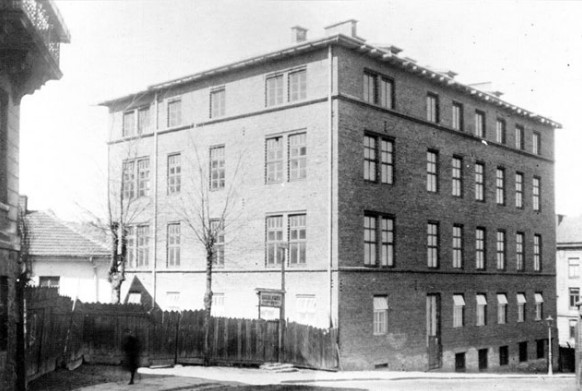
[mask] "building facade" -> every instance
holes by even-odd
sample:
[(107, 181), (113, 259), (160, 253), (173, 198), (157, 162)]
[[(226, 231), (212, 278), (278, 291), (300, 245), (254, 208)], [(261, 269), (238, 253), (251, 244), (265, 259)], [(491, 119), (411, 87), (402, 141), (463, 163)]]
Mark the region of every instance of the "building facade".
[(62, 75), (59, 66), (59, 43), (69, 41), (69, 34), (56, 7), (52, 1), (24, 0), (9, 0), (0, 2), (0, 196), (0, 389), (11, 390), (17, 386), (17, 377), (22, 380), (23, 376), (17, 376), (17, 364), (22, 361), (17, 348), (22, 341), (19, 335), (19, 307), (16, 300), (17, 292), (16, 283), (20, 270), (18, 251), (19, 243), (17, 230), (19, 178), (19, 123), (20, 103), (23, 96), (31, 94), (49, 80), (59, 79)]
[[(195, 235), (200, 210), (213, 217), (222, 229), (217, 241), (213, 283), (215, 313), (236, 317), (277, 316), (276, 312), (258, 308), (257, 290), (281, 288), (281, 261), (285, 267), (285, 315), (287, 319), (322, 327), (339, 327), (340, 366), (345, 369), (384, 368), (402, 370), (501, 370), (546, 365), (548, 328), (542, 319), (555, 313), (553, 131), (559, 124), (499, 99), (499, 95), (456, 82), (454, 72), (437, 72), (399, 55), (400, 48), (369, 45), (356, 34), (356, 20), (327, 27), (325, 38), (305, 41), (306, 30), (295, 26), (293, 45), (275, 52), (150, 87), (135, 94), (102, 103), (110, 109), (109, 162), (110, 201), (124, 206), (124, 216), (132, 216), (128, 233), (128, 273), (163, 308), (182, 309), (201, 308), (205, 282), (205, 251)], [(124, 294), (138, 301), (140, 293), (126, 283)]]

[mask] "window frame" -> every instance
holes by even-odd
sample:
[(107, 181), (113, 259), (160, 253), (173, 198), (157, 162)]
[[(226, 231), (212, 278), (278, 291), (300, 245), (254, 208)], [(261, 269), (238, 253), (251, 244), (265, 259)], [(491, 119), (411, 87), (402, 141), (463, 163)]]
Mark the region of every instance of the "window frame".
[(496, 141), (497, 143), (505, 145), (506, 143), (506, 121), (502, 118), (497, 118), (496, 123)]
[[(475, 325), (479, 327), (487, 325), (487, 295), (484, 293), (476, 293), (476, 311), (475, 309), (476, 320)], [(481, 303), (480, 297), (483, 299)]]
[[(571, 257), (569, 258), (568, 259), (568, 278), (572, 279), (575, 278), (579, 278), (580, 276), (580, 258), (578, 257)], [(576, 265), (572, 265), (572, 261), (576, 261)], [(576, 267), (572, 267), (572, 266), (574, 266)], [(575, 272), (575, 273), (572, 272), (576, 271)]]
[(475, 112), (474, 118), (475, 122), (475, 130), (474, 135), (479, 138), (485, 139), (486, 137), (486, 116), (484, 111), (476, 109)]
[(426, 190), (431, 193), (439, 193), (439, 150), (429, 149), (428, 148), (426, 156)]
[(226, 178), (226, 150), (225, 145), (216, 145), (209, 148), (209, 187), (211, 191), (217, 191), (221, 190), (225, 188)]
[[(267, 75), (265, 78), (265, 107), (275, 107), (284, 104), (284, 85), (285, 73), (283, 72)], [(275, 84), (271, 84), (272, 80)]]
[(148, 156), (131, 159), (125, 159), (122, 163), (122, 200), (127, 201), (150, 196), (150, 158)]
[(373, 295), (373, 336), (386, 335), (388, 332), (388, 309), (389, 311), (388, 296), (386, 295)]
[(525, 128), (521, 125), (516, 123), (515, 128), (515, 148), (519, 150), (524, 150), (524, 146)]
[(453, 296), (453, 328), (461, 328), (465, 326), (465, 309), (466, 303), (463, 294), (459, 293), (455, 293)]
[[(297, 181), (306, 179), (307, 175), (307, 132), (298, 132), (287, 135), (288, 153), (288, 182)], [(299, 140), (299, 142), (294, 144), (294, 140)]]
[(225, 265), (225, 227), (224, 220), (217, 218), (209, 219), (209, 227), (211, 232), (215, 237), (213, 253), (212, 260), (213, 267), (219, 268), (223, 268)]
[(486, 270), (487, 266), (487, 229), (484, 227), (476, 227), (475, 232), (475, 270)]
[(535, 309), (534, 314), (534, 320), (537, 321), (542, 321), (544, 320), (543, 309), (543, 305), (544, 301), (542, 292), (535, 292), (534, 297), (534, 303)]
[(497, 324), (507, 324), (508, 304), (507, 296), (506, 293), (497, 293)]
[(463, 269), (464, 265), (464, 226), (460, 224), (453, 224), (452, 241), (452, 252), (453, 268), (458, 269)]
[(225, 86), (221, 86), (210, 89), (209, 96), (209, 118), (212, 119), (223, 117), (226, 115), (226, 90)]
[(516, 257), (516, 270), (521, 272), (525, 271), (525, 232), (516, 232), (515, 239), (516, 248), (515, 246), (516, 253), (515, 251)]
[(541, 133), (539, 132), (534, 131), (532, 134), (532, 153), (536, 155), (541, 155)]
[(426, 99), (426, 120), (431, 123), (440, 124), (440, 114), (439, 99), (439, 95), (433, 92), (427, 92)]
[[(289, 266), (305, 266), (307, 262), (307, 213), (296, 213), (287, 215), (288, 227), (288, 244), (289, 248), (288, 253), (288, 262)], [(294, 256), (294, 251), (296, 252)]]
[(481, 162), (476, 162), (474, 166), (475, 178), (475, 200), (479, 202), (486, 202), (486, 176), (485, 163)]
[(179, 267), (181, 262), (181, 226), (180, 222), (173, 222), (167, 224), (166, 256), (166, 267), (168, 268)]
[[(305, 100), (307, 97), (307, 68), (303, 68), (289, 71), (287, 77), (288, 90), (287, 95), (287, 102), (295, 102)], [(295, 83), (295, 79), (292, 79), (298, 75), (297, 83)]]
[(452, 196), (460, 198), (463, 198), (464, 194), (463, 187), (463, 157), (455, 155), (452, 158), (451, 163), (452, 167), (451, 176), (452, 192)]
[(519, 209), (523, 209), (524, 207), (524, 174), (520, 172), (516, 172), (515, 175), (515, 207)]
[(183, 124), (182, 111), (182, 102), (181, 98), (172, 98), (167, 101), (166, 114), (167, 112), (167, 119), (166, 124), (168, 129), (169, 129), (181, 126)]
[(523, 323), (525, 322), (527, 317), (526, 314), (527, 304), (527, 300), (525, 292), (518, 292), (516, 296), (517, 307), (517, 313), (516, 311), (517, 319), (517, 323)]
[(496, 169), (496, 204), (502, 206), (506, 204), (506, 193), (505, 188), (506, 188), (505, 184), (506, 180), (505, 169), (504, 167), (498, 166)]
[(365, 181), (374, 183), (387, 184), (394, 184), (394, 154), (395, 144), (392, 138), (366, 132), (364, 134), (364, 170), (363, 177)]
[(427, 267), (431, 269), (438, 269), (440, 265), (440, 223), (437, 221), (427, 221), (427, 243), (426, 247), (427, 251)]
[(370, 267), (391, 268), (395, 266), (395, 224), (395, 220), (394, 216), (390, 214), (367, 211), (364, 214), (364, 266)]
[(568, 288), (569, 298), (569, 308), (570, 310), (574, 309), (578, 309), (576, 303), (581, 300), (580, 299), (580, 288), (578, 287), (570, 287)]
[(172, 153), (167, 156), (167, 195), (176, 194), (181, 193), (181, 175), (182, 169), (181, 160), (181, 153)]
[(533, 253), (533, 271), (538, 272), (542, 271), (542, 255), (543, 245), (542, 238), (541, 234), (534, 234)]
[[(395, 83), (393, 78), (368, 69), (365, 69), (363, 73), (363, 86), (362, 97), (365, 102), (385, 108), (393, 110), (395, 107)], [(386, 86), (389, 86), (389, 92), (387, 95), (384, 91)]]
[(497, 270), (502, 271), (506, 269), (506, 258), (507, 236), (505, 230), (499, 229), (496, 234), (496, 258)]
[(464, 131), (464, 104), (454, 101), (452, 103), (452, 108), (451, 117), (452, 115), (451, 124), (451, 129), (459, 131)]
[(532, 209), (537, 212), (541, 211), (542, 207), (541, 202), (542, 202), (541, 197), (541, 177), (537, 176), (533, 176), (532, 181)]

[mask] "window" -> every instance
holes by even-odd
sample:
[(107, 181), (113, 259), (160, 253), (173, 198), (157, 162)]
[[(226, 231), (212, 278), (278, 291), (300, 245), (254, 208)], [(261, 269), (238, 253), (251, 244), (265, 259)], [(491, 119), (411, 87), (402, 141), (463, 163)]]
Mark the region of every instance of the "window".
[(375, 137), (365, 135), (364, 140), (364, 179), (371, 181), (376, 181), (377, 166), (376, 139)]
[(540, 271), (541, 269), (542, 258), (541, 257), (541, 252), (542, 242), (541, 235), (535, 233), (534, 238), (534, 248), (533, 267), (534, 271)]
[(142, 296), (141, 292), (131, 292), (131, 290), (128, 294), (127, 299), (127, 304), (140, 304), (142, 303), (141, 298), (142, 300)]
[(477, 294), (476, 297), (476, 326), (482, 326), (486, 325), (487, 321), (487, 304), (486, 295), (484, 294)]
[(289, 84), (288, 97), (289, 102), (292, 102), (305, 99), (306, 97), (306, 69), (290, 72), (288, 80)]
[(502, 205), (506, 204), (505, 203), (505, 171), (502, 167), (498, 167), (496, 171), (496, 200), (497, 204)]
[(477, 228), (475, 232), (475, 236), (476, 240), (475, 249), (476, 252), (475, 257), (475, 265), (476, 269), (480, 270), (484, 270), (486, 266), (486, 228)]
[(515, 148), (523, 150), (524, 148), (523, 142), (524, 140), (524, 129), (521, 125), (516, 125), (515, 130)]
[(500, 346), (499, 349), (499, 365), (501, 366), (508, 365), (509, 361), (509, 357), (508, 346)]
[(427, 223), (427, 266), (431, 268), (437, 268), (439, 265), (439, 227), (438, 223), (432, 222)]
[(439, 100), (438, 95), (432, 93), (428, 93), (426, 99), (426, 107), (427, 121), (438, 123), (439, 121)]
[(465, 369), (465, 353), (463, 352), (459, 353), (456, 353), (455, 356), (455, 371), (463, 372)]
[(580, 259), (578, 258), (569, 258), (568, 261), (568, 274), (569, 278), (579, 278), (580, 274)]
[(519, 352), (519, 361), (521, 362), (525, 362), (528, 360), (527, 343), (528, 342), (521, 342), (518, 344)]
[(488, 365), (488, 349), (479, 349), (478, 352), (478, 364), (479, 370), (483, 370), (487, 369)]
[[(394, 266), (394, 221), (392, 217), (386, 216), (364, 215), (364, 264), (371, 266), (378, 265), (378, 258), (380, 261), (379, 266)], [(380, 230), (379, 243), (380, 254), (378, 254), (378, 229)]]
[(173, 194), (181, 192), (181, 154), (173, 154), (168, 156), (168, 160), (167, 177), (168, 194)]
[(525, 322), (526, 316), (526, 298), (524, 293), (518, 293), (517, 296), (517, 322)]
[(462, 131), (463, 129), (463, 106), (462, 104), (457, 102), (453, 102), (452, 107), (452, 129)]
[(42, 287), (59, 288), (60, 284), (60, 277), (58, 276), (40, 276), (39, 279), (39, 286)]
[(463, 180), (462, 182), (463, 174), (463, 162), (462, 158), (458, 157), (452, 157), (452, 196), (463, 197)]
[(212, 298), (212, 304), (211, 308), (212, 316), (217, 317), (221, 317), (225, 315), (225, 297), (224, 293), (214, 292), (213, 291)]
[(225, 88), (221, 88), (210, 91), (210, 118), (215, 118), (220, 117), (225, 115)]
[(539, 155), (541, 154), (541, 134), (537, 132), (533, 132), (532, 139), (532, 151), (534, 154)]
[(218, 219), (210, 219), (210, 227), (211, 233), (214, 237), (214, 248), (212, 262), (215, 267), (224, 267), (224, 251), (225, 243), (224, 224), (222, 220)]
[(306, 178), (307, 152), (306, 133), (299, 133), (288, 136), (289, 150), (289, 180), (297, 180)]
[(507, 307), (508, 303), (506, 294), (500, 293), (498, 294), (497, 295), (497, 301), (498, 305), (497, 310), (497, 323), (500, 324), (506, 324), (507, 320)]
[(480, 201), (485, 201), (485, 193), (484, 189), (485, 183), (485, 165), (482, 163), (475, 163), (475, 200)]
[(383, 335), (387, 333), (388, 325), (388, 300), (387, 296), (373, 296), (373, 309), (374, 313), (373, 326), (373, 335)]
[(363, 81), (364, 99), (367, 103), (377, 104), (383, 107), (391, 109), (394, 108), (394, 84), (393, 80), (387, 77), (369, 72), (364, 72), (364, 77)]
[(533, 210), (536, 211), (540, 211), (541, 207), (540, 195), (541, 179), (538, 177), (533, 177), (533, 186), (532, 190), (533, 206)]
[(537, 359), (541, 359), (545, 357), (545, 347), (547, 344), (548, 340), (546, 339), (538, 339), (540, 340), (536, 340), (536, 357)]
[(475, 136), (482, 138), (486, 138), (485, 117), (485, 113), (481, 111), (477, 110), (475, 112)]
[(385, 183), (389, 184), (393, 183), (393, 141), (382, 138), (380, 142), (381, 150), (381, 175), (380, 177), (381, 183)]
[(225, 146), (218, 146), (210, 148), (210, 190), (217, 190), (225, 188)]
[(524, 234), (519, 232), (517, 233), (516, 234), (516, 270), (521, 271), (525, 270), (524, 259)]
[(304, 265), (306, 262), (306, 244), (307, 240), (306, 231), (306, 216), (304, 213), (299, 215), (293, 215), (289, 216), (289, 263), (292, 265)]
[(180, 223), (172, 223), (167, 225), (167, 267), (175, 267), (180, 265), (181, 251), (181, 228)]
[(135, 198), (136, 179), (135, 166), (136, 166), (135, 161), (131, 160), (129, 161), (124, 161), (122, 171), (123, 171), (122, 176), (122, 187), (123, 199), (129, 200)]
[(123, 113), (122, 132), (122, 136), (125, 137), (134, 135), (135, 129), (135, 113), (132, 109), (132, 111), (125, 112)]
[(535, 308), (535, 321), (539, 321), (543, 320), (543, 305), (544, 301), (542, 293), (538, 292), (534, 294)]
[(453, 268), (462, 268), (463, 266), (463, 225), (453, 225), (453, 237), (452, 241), (453, 257)]
[(129, 200), (136, 197), (148, 196), (150, 188), (150, 175), (149, 158), (138, 158), (140, 159), (126, 160), (123, 163), (123, 198)]
[(181, 100), (172, 100), (168, 102), (167, 107), (167, 124), (168, 128), (175, 127), (181, 125), (182, 119)]
[(278, 183), (283, 181), (283, 138), (280, 136), (276, 137), (270, 138), (266, 140), (266, 183)]
[(501, 144), (505, 144), (506, 142), (506, 124), (505, 120), (501, 119), (497, 119), (496, 124), (496, 142)]
[(378, 153), (377, 148), (380, 147), (379, 155), (380, 157), (380, 182), (391, 184), (393, 181), (393, 150), (394, 146), (392, 140), (390, 140), (369, 135), (364, 135), (364, 179), (375, 182), (378, 180), (378, 176), (377, 172), (378, 168)]
[(145, 225), (141, 225), (139, 226), (133, 226), (127, 227), (126, 235), (128, 264), (130, 268), (139, 268), (148, 266), (149, 262), (149, 226)]
[(457, 328), (458, 327), (464, 327), (464, 312), (465, 302), (464, 298), (462, 294), (454, 294), (453, 297), (453, 327)]
[(143, 107), (138, 109), (138, 114), (137, 133), (140, 135), (150, 130), (150, 108), (148, 107)]
[(438, 192), (438, 151), (428, 150), (427, 153), (427, 191), (432, 192)]
[(577, 320), (573, 319), (570, 319), (569, 322), (569, 339), (576, 339), (576, 334)]
[(500, 270), (504, 270), (505, 268), (505, 248), (506, 236), (505, 231), (501, 230), (498, 230), (497, 233), (496, 254), (497, 262), (497, 269)]
[(8, 333), (8, 295), (9, 297), (8, 276), (0, 276), (0, 351), (4, 351), (7, 349)]
[(296, 310), (297, 322), (301, 324), (311, 325), (315, 325), (317, 305), (316, 304), (316, 295), (296, 295)]
[(283, 104), (283, 74), (273, 76), (267, 77), (266, 82), (266, 107)]
[(280, 265), (283, 258), (283, 250), (280, 246), (283, 242), (283, 216), (271, 216), (266, 218), (266, 229), (267, 233), (266, 237), (267, 245), (267, 266)]
[(523, 208), (523, 174), (518, 172), (515, 175), (515, 206), (518, 208)]
[(179, 311), (181, 310), (180, 303), (180, 292), (171, 291), (167, 291), (169, 292), (166, 292), (166, 301), (167, 305), (166, 310), (169, 311)]
[(580, 288), (569, 288), (569, 305), (570, 309), (577, 309), (577, 303), (580, 299)]
[(138, 181), (137, 185), (138, 191), (138, 197), (147, 196), (149, 195), (150, 184), (149, 177), (150, 175), (149, 158), (147, 159), (139, 159), (137, 162), (137, 173)]

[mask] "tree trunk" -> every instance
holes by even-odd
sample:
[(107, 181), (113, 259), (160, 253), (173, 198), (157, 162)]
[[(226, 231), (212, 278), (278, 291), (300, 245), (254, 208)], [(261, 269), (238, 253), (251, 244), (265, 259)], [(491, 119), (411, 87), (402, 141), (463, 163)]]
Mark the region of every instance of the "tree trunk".
[(204, 320), (203, 324), (204, 330), (204, 342), (203, 346), (204, 364), (206, 366), (208, 366), (210, 362), (210, 329), (211, 317), (212, 295), (212, 284), (213, 248), (207, 248), (206, 271), (206, 289), (204, 297)]

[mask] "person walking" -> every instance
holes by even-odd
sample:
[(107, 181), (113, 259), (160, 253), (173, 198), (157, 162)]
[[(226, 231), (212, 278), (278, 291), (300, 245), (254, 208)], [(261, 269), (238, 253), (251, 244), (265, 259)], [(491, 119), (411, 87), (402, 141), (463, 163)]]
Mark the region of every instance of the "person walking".
[(125, 329), (125, 335), (122, 342), (122, 348), (124, 355), (124, 366), (130, 373), (130, 380), (128, 384), (134, 384), (134, 377), (137, 370), (139, 366), (140, 346), (138, 338), (131, 333), (133, 332), (129, 329)]

